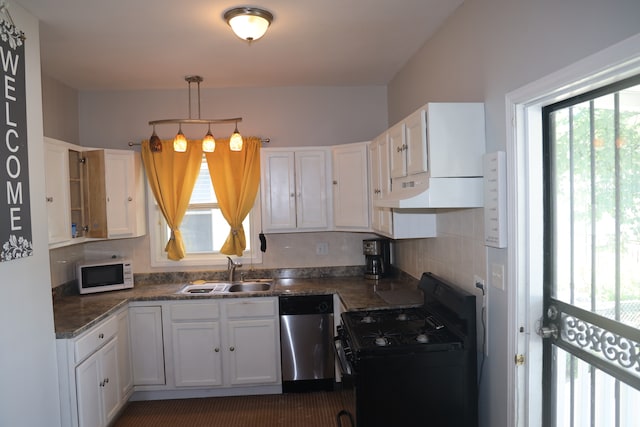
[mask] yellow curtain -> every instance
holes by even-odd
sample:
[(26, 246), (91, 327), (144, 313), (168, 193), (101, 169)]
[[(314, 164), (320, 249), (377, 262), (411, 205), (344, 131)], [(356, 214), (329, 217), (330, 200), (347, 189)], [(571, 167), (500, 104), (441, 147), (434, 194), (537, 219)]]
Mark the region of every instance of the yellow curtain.
[(149, 141), (145, 139), (142, 143), (141, 153), (147, 177), (156, 200), (161, 211), (171, 230), (171, 236), (165, 248), (169, 259), (177, 261), (185, 257), (185, 247), (179, 227), (185, 215), (195, 183), (197, 179), (202, 161), (202, 146), (200, 141), (189, 141), (187, 145), (187, 151), (183, 153), (174, 153), (172, 140), (162, 140), (162, 152), (151, 152), (149, 145)]
[(246, 246), (246, 238), (242, 223), (252, 208), (258, 191), (260, 179), (260, 155), (261, 139), (256, 137), (245, 137), (242, 151), (234, 152), (229, 149), (228, 139), (220, 139), (216, 146), (214, 153), (205, 153), (210, 175), (222, 214), (232, 229), (220, 251), (224, 254), (241, 256)]

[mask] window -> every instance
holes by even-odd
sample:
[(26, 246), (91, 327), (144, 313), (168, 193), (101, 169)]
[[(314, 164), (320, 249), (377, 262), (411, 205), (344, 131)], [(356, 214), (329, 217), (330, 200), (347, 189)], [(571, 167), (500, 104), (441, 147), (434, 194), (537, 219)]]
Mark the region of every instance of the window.
[[(219, 208), (209, 174), (206, 160), (203, 156), (200, 172), (192, 193), (189, 207), (180, 227), (182, 233), (186, 251), (186, 255), (179, 265), (203, 266), (222, 265), (227, 264), (226, 255), (220, 253), (220, 249), (228, 236), (230, 229)], [(170, 230), (155, 201), (152, 192), (148, 191), (149, 204), (151, 251), (151, 266), (178, 265), (175, 261), (168, 260), (164, 248), (170, 236)], [(252, 248), (260, 246), (254, 242), (253, 230), (258, 229), (252, 225), (259, 222), (259, 198), (256, 202), (252, 211), (243, 222), (247, 243), (243, 258), (250, 257), (252, 263), (261, 262), (260, 253), (255, 254)]]

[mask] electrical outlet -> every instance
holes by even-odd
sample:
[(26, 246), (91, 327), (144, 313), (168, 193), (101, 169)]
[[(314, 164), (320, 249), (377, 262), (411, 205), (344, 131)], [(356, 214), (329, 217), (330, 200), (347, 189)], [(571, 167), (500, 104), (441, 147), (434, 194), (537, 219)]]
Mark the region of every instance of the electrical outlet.
[(319, 255), (328, 255), (328, 243), (326, 242), (320, 242), (316, 244), (316, 254)]
[(485, 288), (484, 289), (485, 283), (484, 279), (477, 275), (474, 275), (474, 286), (483, 291), (483, 295), (484, 294)]

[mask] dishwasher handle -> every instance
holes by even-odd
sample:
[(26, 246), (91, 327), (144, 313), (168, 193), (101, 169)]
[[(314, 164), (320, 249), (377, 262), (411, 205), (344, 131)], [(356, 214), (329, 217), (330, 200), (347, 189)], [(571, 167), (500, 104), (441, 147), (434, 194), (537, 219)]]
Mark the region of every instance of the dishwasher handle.
[(279, 314), (282, 315), (322, 314), (333, 314), (334, 310), (333, 305), (333, 295), (327, 294), (323, 295), (288, 295), (279, 297)]

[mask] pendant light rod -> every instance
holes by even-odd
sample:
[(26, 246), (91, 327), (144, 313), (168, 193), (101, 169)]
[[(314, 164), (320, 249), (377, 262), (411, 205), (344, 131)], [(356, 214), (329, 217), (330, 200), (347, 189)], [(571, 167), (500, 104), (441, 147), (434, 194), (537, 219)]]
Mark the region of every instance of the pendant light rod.
[(164, 124), (222, 124), (231, 123), (242, 122), (241, 116), (236, 118), (220, 119), (165, 119), (149, 121), (148, 123), (149, 125)]
[[(201, 119), (200, 87), (200, 83), (204, 80), (200, 75), (190, 75), (185, 76), (185, 80), (188, 84), (188, 119), (165, 119), (149, 121), (148, 125), (165, 124), (221, 124), (241, 122), (243, 118), (239, 117), (224, 119)], [(197, 86), (198, 118), (192, 118), (191, 84), (196, 82)]]

